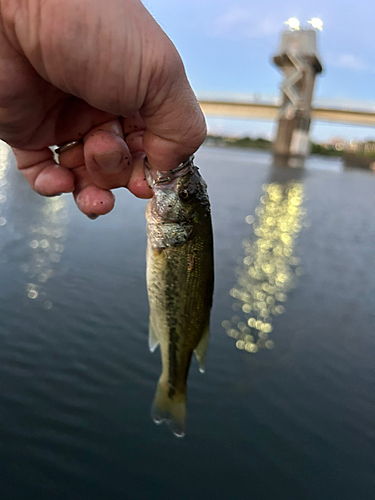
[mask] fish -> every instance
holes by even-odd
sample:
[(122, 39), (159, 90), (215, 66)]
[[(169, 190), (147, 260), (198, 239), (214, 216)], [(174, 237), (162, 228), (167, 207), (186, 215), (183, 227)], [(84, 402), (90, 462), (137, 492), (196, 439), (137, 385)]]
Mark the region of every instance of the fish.
[(155, 423), (160, 424), (165, 420), (175, 435), (182, 438), (185, 434), (186, 406), (186, 384), (193, 351), (199, 363), (199, 370), (204, 373), (207, 347), (209, 342), (209, 327), (214, 281), (213, 240), (210, 203), (207, 192), (207, 186), (191, 158), (190, 158), (175, 169), (165, 172), (158, 172), (147, 167), (145, 169), (147, 180), (153, 191), (153, 196), (146, 207), (147, 235), (147, 287), (150, 313), (149, 322), (149, 347), (152, 352), (160, 345), (162, 364), (162, 372), (158, 382), (151, 415)]

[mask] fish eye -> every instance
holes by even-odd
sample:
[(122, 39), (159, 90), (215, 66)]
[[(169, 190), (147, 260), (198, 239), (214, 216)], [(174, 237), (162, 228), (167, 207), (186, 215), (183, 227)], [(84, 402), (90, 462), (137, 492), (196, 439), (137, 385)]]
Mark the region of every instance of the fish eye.
[(186, 201), (189, 197), (189, 192), (185, 189), (184, 189), (180, 191), (179, 195), (182, 200)]

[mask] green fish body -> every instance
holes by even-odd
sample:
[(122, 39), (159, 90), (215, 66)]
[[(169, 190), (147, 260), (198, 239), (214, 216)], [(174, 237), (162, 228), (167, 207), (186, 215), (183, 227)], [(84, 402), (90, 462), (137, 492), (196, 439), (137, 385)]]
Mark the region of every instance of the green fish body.
[(210, 311), (212, 302), (214, 271), (213, 266), (213, 241), (210, 206), (205, 183), (196, 167), (190, 162), (178, 172), (159, 173), (148, 170), (147, 177), (154, 194), (147, 207), (146, 212), (148, 244), (147, 249), (147, 284), (150, 312), (149, 347), (153, 352), (160, 343), (162, 362), (162, 373), (160, 377), (152, 410), (152, 417), (156, 423), (167, 421), (175, 435), (183, 437), (185, 429), (186, 383), (191, 360), (194, 350), (199, 363), (200, 371), (204, 371), (205, 356), (208, 344)]

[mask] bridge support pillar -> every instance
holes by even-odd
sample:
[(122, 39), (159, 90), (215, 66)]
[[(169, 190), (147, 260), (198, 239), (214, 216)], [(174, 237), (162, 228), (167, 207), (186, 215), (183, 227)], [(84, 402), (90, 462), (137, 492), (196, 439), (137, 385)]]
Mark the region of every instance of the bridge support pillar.
[(273, 61), (283, 72), (284, 77), (281, 87), (282, 95), (281, 106), (279, 111), (277, 135), (274, 144), (274, 153), (275, 157), (292, 158), (304, 158), (309, 154), (310, 148), (309, 132), (311, 119), (311, 108), (316, 74), (323, 70), (317, 48), (316, 31), (311, 29), (303, 29), (296, 31), (287, 31), (282, 34), (278, 53), (274, 56)]

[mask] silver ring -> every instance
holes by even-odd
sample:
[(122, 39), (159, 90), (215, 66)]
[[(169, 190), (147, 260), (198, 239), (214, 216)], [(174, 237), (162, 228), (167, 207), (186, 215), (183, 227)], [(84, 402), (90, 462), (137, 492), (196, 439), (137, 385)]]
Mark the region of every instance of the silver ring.
[(55, 153), (60, 155), (65, 152), (73, 148), (82, 144), (83, 144), (83, 141), (81, 140), (74, 140), (76, 141), (71, 141), (64, 143), (60, 145), (56, 148)]

